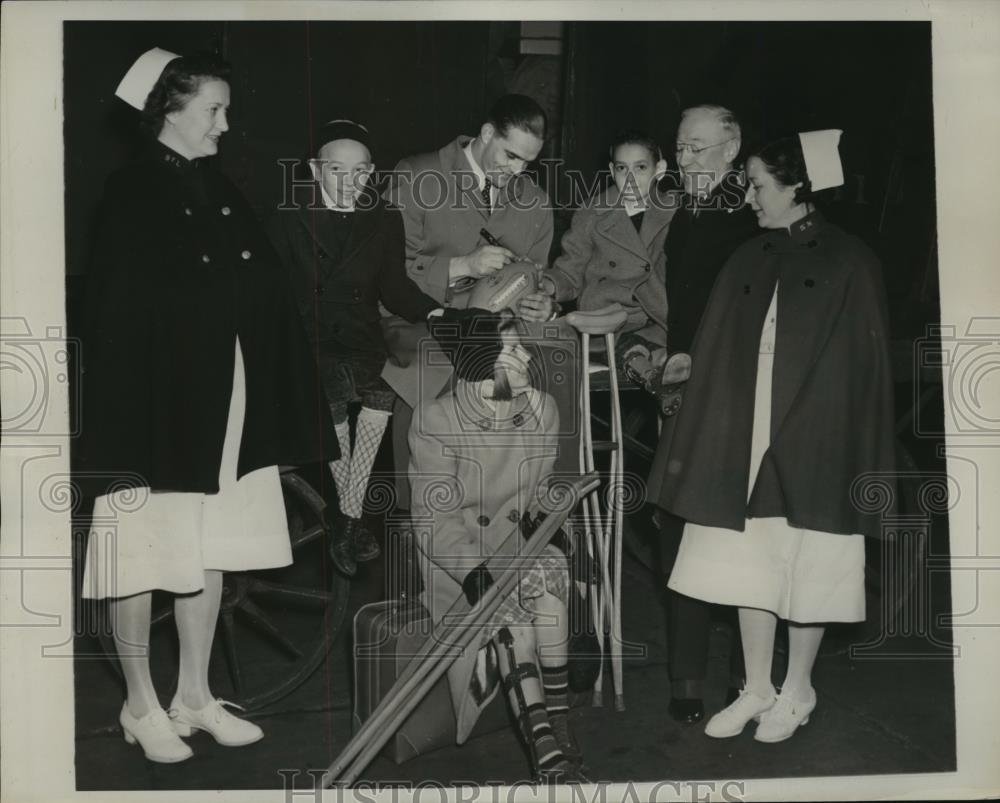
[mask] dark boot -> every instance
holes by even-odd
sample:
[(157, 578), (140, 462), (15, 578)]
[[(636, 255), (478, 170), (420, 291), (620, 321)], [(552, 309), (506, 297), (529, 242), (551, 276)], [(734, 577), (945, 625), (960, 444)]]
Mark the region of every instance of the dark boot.
[(329, 550), (332, 560), (339, 571), (348, 577), (354, 577), (357, 572), (357, 563), (354, 556), (353, 537), (351, 533), (351, 522), (358, 522), (338, 512), (330, 532), (330, 539)]
[(376, 559), (381, 553), (381, 549), (373, 534), (365, 525), (362, 519), (349, 519), (351, 526), (350, 530), (354, 552), (354, 559), (358, 562), (367, 562)]
[(583, 755), (570, 729), (567, 714), (549, 714), (549, 720), (553, 733), (560, 748), (568, 761), (577, 769), (581, 769), (583, 765)]
[(676, 414), (680, 407), (682, 400), (684, 386), (690, 375), (691, 369), (691, 356), (680, 351), (670, 356), (663, 367), (662, 373), (657, 382), (653, 382), (646, 388), (657, 397), (661, 412), (665, 416), (671, 416)]
[(577, 784), (590, 783), (590, 779), (583, 773), (580, 767), (571, 763), (567, 758), (560, 763), (538, 771), (536, 778), (538, 782), (551, 785), (556, 784)]

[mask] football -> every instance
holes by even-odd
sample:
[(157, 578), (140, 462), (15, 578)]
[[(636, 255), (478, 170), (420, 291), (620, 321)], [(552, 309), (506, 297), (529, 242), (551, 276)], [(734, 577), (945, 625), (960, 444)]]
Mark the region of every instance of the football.
[(495, 272), (478, 280), (471, 291), (468, 306), (481, 308), (496, 313), (506, 309), (516, 309), (517, 302), (525, 296), (537, 291), (539, 267), (530, 262), (512, 262)]

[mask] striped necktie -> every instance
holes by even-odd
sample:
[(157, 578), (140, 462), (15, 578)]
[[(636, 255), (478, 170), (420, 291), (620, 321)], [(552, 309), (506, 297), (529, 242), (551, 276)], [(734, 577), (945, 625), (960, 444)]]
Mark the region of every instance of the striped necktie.
[(488, 212), (492, 211), (491, 195), (492, 183), (488, 176), (485, 180), (481, 193), (483, 201)]

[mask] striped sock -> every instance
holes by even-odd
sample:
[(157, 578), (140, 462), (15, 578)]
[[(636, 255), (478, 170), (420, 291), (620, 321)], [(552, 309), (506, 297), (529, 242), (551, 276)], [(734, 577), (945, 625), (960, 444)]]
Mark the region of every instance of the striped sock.
[(540, 702), (528, 706), (527, 711), (531, 734), (539, 769), (544, 770), (549, 770), (566, 761), (566, 757), (559, 747), (552, 730), (544, 704)]
[(566, 715), (569, 709), (568, 686), (568, 674), (567, 663), (557, 667), (541, 667), (546, 710), (550, 716), (555, 715)]

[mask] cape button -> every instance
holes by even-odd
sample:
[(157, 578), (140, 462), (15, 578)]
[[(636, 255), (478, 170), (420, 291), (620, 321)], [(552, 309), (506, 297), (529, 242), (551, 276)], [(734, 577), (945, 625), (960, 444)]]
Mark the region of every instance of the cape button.
[(222, 206), (221, 211), (222, 215), (227, 216), (231, 214), (231, 209), (227, 206)]
[(512, 422), (515, 427), (520, 427), (524, 424), (524, 419), (522, 414), (518, 413), (513, 416)]
[(248, 250), (242, 250), (241, 255), (242, 259), (246, 260), (250, 259), (252, 255), (250, 251)]
[(210, 262), (210, 258), (207, 254), (203, 254), (201, 258), (202, 262), (206, 264)]
[(519, 522), (521, 517), (519, 512), (516, 508), (512, 508), (508, 513), (507, 517), (510, 522), (515, 523)]
[(193, 212), (190, 208), (186, 208), (185, 207), (184, 212), (186, 216), (192, 216)]
[(477, 519), (477, 522), (480, 526), (485, 527), (489, 526), (490, 520), (488, 516), (484, 515), (480, 515)]

